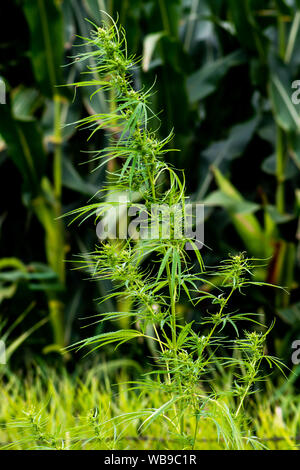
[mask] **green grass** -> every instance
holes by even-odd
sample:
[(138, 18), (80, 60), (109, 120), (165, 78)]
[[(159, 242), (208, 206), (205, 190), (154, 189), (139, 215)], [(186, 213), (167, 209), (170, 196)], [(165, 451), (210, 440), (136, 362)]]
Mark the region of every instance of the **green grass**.
[[(122, 372), (112, 377), (105, 372), (106, 366), (91, 368), (88, 372), (72, 374), (63, 369), (58, 373), (56, 369), (38, 366), (23, 379), (20, 375), (10, 374), (3, 379), (2, 396), (0, 403), (0, 449), (80, 449), (84, 450), (95, 449), (127, 449), (131, 450), (144, 449), (158, 450), (167, 449), (190, 449), (191, 445), (178, 437), (169, 421), (162, 419), (153, 422), (144, 432), (139, 430), (141, 423), (140, 418), (126, 420), (121, 417), (129, 413), (140, 413), (142, 409), (159, 408), (166, 399), (158, 391), (140, 396), (127, 386), (128, 375)], [(249, 405), (247, 419), (260, 443), (268, 449), (296, 449), (296, 438), (300, 420), (300, 398), (284, 392), (275, 399), (274, 391), (269, 384), (269, 391), (253, 395)], [(221, 450), (227, 448), (222, 437), (218, 442), (217, 425), (205, 418), (198, 429), (195, 449)], [(192, 430), (194, 419), (186, 423), (187, 428)], [(254, 447), (244, 442), (245, 449)], [(267, 440), (276, 437), (275, 441)]]

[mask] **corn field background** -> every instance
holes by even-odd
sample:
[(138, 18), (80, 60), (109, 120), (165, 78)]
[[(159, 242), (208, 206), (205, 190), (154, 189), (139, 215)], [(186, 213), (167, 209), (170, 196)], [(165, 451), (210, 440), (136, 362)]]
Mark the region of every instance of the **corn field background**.
[[(97, 172), (94, 162), (83, 163), (86, 153), (106, 148), (111, 127), (103, 129), (89, 140), (89, 129), (79, 129), (72, 123), (94, 114), (112, 113), (116, 105), (112, 95), (109, 102), (101, 89), (90, 99), (95, 88), (65, 86), (78, 81), (84, 69), (82, 62), (73, 58), (80, 52), (89, 52), (87, 43), (79, 48), (80, 36), (89, 37), (90, 26), (86, 19), (99, 24), (105, 19), (105, 11), (126, 29), (128, 50), (140, 59), (131, 81), (140, 89), (152, 87), (151, 106), (154, 112), (153, 126), (159, 129), (159, 137), (164, 140), (173, 128), (175, 136), (169, 147), (181, 150), (165, 154), (168, 164), (185, 171), (186, 189), (194, 201), (205, 204), (205, 245), (201, 251), (205, 265), (213, 266), (230, 254), (242, 253), (265, 262), (254, 273), (254, 281), (285, 287), (281, 289), (255, 288), (233, 301), (232, 310), (255, 312), (263, 325), (269, 326), (275, 316), (275, 324), (267, 339), (267, 353), (277, 356), (289, 369), (284, 375), (277, 369), (250, 398), (246, 419), (252, 423), (256, 436), (271, 449), (296, 449), (300, 432), (300, 409), (299, 394), (300, 355), (292, 355), (300, 344), (300, 301), (299, 290), (300, 248), (300, 104), (297, 93), (300, 83), (300, 2), (295, 0), (38, 0), (12, 0), (1, 6), (1, 19), (12, 26), (0, 35), (0, 82), (6, 98), (0, 106), (0, 336), (6, 347), (6, 364), (0, 364), (1, 395), (0, 410), (0, 446), (18, 442), (14, 448), (33, 448), (38, 445), (47, 448), (181, 448), (186, 444), (172, 440), (170, 429), (153, 426), (145, 437), (138, 435), (139, 423), (124, 425), (118, 437), (112, 435), (105, 422), (117, 414), (138, 411), (141, 399), (144, 407), (155, 408), (163, 404), (163, 398), (155, 393), (139, 399), (125, 381), (137, 379), (143, 370), (148, 370), (154, 346), (143, 339), (116, 347), (109, 344), (99, 351), (61, 353), (62, 349), (83, 339), (113, 330), (115, 325), (86, 321), (92, 315), (131, 309), (128, 300), (108, 298), (101, 304), (94, 299), (104, 298), (111, 288), (111, 280), (85, 281), (90, 271), (75, 270), (74, 254), (93, 252), (96, 241), (96, 228), (93, 223), (73, 224), (62, 215), (77, 209), (93, 197), (99, 200), (104, 195), (107, 173), (120, 169), (121, 161), (111, 160)], [(199, 432), (198, 448), (223, 449), (224, 445), (212, 424)], [(183, 322), (197, 320), (200, 310), (180, 300), (177, 309)], [(217, 389), (230, 388), (232, 377), (220, 367), (213, 379)], [(128, 329), (127, 319), (119, 317), (117, 329)], [(96, 65), (91, 54), (88, 66)], [(209, 291), (209, 283), (202, 288)]]

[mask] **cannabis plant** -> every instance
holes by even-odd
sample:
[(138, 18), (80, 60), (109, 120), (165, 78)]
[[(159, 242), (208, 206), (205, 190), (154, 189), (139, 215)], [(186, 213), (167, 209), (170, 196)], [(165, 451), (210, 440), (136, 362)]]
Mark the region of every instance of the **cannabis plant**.
[[(151, 90), (135, 89), (134, 80), (138, 62), (135, 57), (128, 55), (124, 30), (111, 19), (100, 27), (94, 24), (89, 38), (82, 38), (88, 52), (78, 53), (74, 61), (85, 61), (92, 57), (95, 64), (84, 73), (100, 77), (75, 83), (75, 87), (96, 87), (91, 97), (101, 90), (106, 92), (111, 112), (91, 115), (77, 122), (77, 126), (90, 129), (90, 138), (103, 129), (110, 134), (110, 142), (106, 148), (96, 153), (92, 159), (99, 168), (107, 164), (107, 182), (100, 199), (71, 212), (73, 220), (95, 218), (100, 240), (94, 251), (78, 261), (81, 267), (90, 268), (92, 280), (110, 280), (115, 287), (101, 301), (114, 298), (126, 300), (124, 311), (107, 312), (97, 322), (126, 320), (128, 327), (100, 334), (76, 343), (75, 348), (89, 347), (93, 350), (111, 344), (118, 346), (136, 339), (144, 339), (153, 354), (153, 370), (139, 382), (133, 382), (132, 387), (150, 394), (158, 387), (162, 397), (168, 397), (159, 408), (143, 410), (117, 418), (123, 422), (132, 419), (141, 420), (141, 432), (158, 419), (162, 419), (169, 423), (171, 432), (180, 438), (183, 446), (195, 448), (199, 426), (207, 420), (215, 422), (219, 438), (223, 439), (227, 447), (242, 448), (250, 442), (256, 445), (256, 441), (246, 429), (243, 419), (243, 410), (248, 396), (256, 392), (258, 383), (263, 380), (263, 363), (281, 368), (280, 361), (266, 354), (265, 341), (270, 328), (265, 330), (253, 315), (230, 310), (230, 299), (237, 294), (243, 294), (245, 288), (258, 283), (251, 281), (252, 271), (260, 264), (259, 260), (248, 259), (245, 253), (234, 254), (215, 268), (205, 268), (199, 249), (204, 242), (177, 228), (194, 219), (188, 214), (184, 175), (167, 163), (164, 155), (171, 150), (172, 133), (162, 141), (151, 123), (155, 120), (149, 105)], [(118, 240), (115, 233), (102, 237), (104, 225), (114, 217), (114, 209), (125, 205), (132, 214), (138, 215), (135, 225), (129, 227), (129, 238), (123, 236), (120, 218)], [(197, 322), (183, 321), (177, 304), (184, 298), (198, 311)], [(216, 390), (216, 373), (228, 368), (233, 378), (229, 387), (225, 387), (222, 392)], [(254, 323), (255, 331), (241, 331), (239, 325), (241, 321)], [(167, 225), (158, 208), (166, 209), (170, 220)], [(188, 415), (194, 417), (194, 426), (186, 425)], [(234, 397), (235, 409), (228, 407), (229, 397)], [(204, 284), (211, 284), (212, 290), (202, 289)], [(216, 289), (209, 278), (218, 280)]]

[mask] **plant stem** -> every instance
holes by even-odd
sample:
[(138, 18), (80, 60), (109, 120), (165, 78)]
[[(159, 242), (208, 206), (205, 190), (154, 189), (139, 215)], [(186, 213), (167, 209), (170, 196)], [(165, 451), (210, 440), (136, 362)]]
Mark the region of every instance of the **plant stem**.
[(197, 414), (195, 416), (195, 429), (193, 441), (192, 450), (194, 450), (196, 442), (197, 435), (198, 431), (199, 423), (199, 418)]
[(279, 15), (278, 18), (278, 49), (280, 57), (284, 60), (286, 47), (285, 48), (286, 40), (285, 27), (285, 23), (283, 17)]
[[(220, 319), (223, 311), (233, 293), (235, 289), (235, 287), (232, 287), (230, 292), (227, 297), (225, 301), (221, 306), (218, 315)], [(203, 349), (207, 347), (213, 334), (215, 331), (218, 325), (218, 323), (215, 323), (208, 336), (207, 336), (205, 344)]]
[(171, 30), (169, 21), (168, 14), (165, 3), (165, 0), (159, 0), (159, 7), (160, 9), (163, 26), (163, 27), (168, 34), (171, 34)]
[(175, 353), (176, 353), (177, 349), (176, 325), (176, 287), (174, 287), (174, 293), (173, 291), (171, 277), (170, 265), (169, 261), (166, 265), (166, 269), (169, 287), (169, 291), (171, 307), (171, 324), (172, 342)]
[(276, 206), (279, 213), (284, 213), (285, 207), (285, 199), (284, 182), (285, 176), (284, 178), (285, 166), (284, 137), (282, 129), (278, 125), (277, 128), (276, 152), (276, 176), (277, 180), (276, 199)]
[[(61, 98), (58, 94), (54, 94), (54, 138), (55, 146), (53, 166), (54, 200), (54, 218), (61, 216), (62, 177), (62, 148), (61, 113), (62, 109)], [(64, 231), (62, 220), (53, 220), (51, 225), (51, 235), (48, 239), (48, 262), (57, 274), (63, 286), (65, 282), (65, 273), (64, 258), (65, 254)], [(60, 346), (64, 346), (64, 305), (57, 293), (49, 292), (49, 307), (51, 323), (53, 328), (54, 338), (55, 343)]]
[(54, 134), (55, 148), (54, 157), (53, 172), (54, 190), (56, 201), (56, 209), (58, 213), (57, 216), (61, 215), (60, 207), (62, 188), (62, 143), (61, 120), (61, 100), (60, 96), (56, 94), (54, 97)]
[[(171, 303), (171, 323), (172, 341), (175, 354), (177, 350), (176, 322), (176, 286), (173, 291), (171, 283), (171, 278), (170, 265), (168, 261), (166, 265), (166, 270), (169, 283), (169, 291)], [(149, 167), (147, 173), (148, 173), (151, 190), (153, 200), (155, 203), (157, 199), (154, 179)], [(183, 435), (184, 429), (184, 417), (181, 409), (179, 416), (180, 426), (180, 431)], [(166, 366), (168, 374), (168, 380), (171, 385), (171, 375), (170, 375), (168, 362), (166, 360)], [(173, 403), (174, 415), (178, 417), (178, 412), (176, 403)], [(154, 330), (158, 339), (160, 339), (156, 329), (154, 321), (153, 324)], [(182, 387), (180, 382), (179, 387), (182, 393)], [(164, 248), (164, 256), (167, 250)], [(152, 163), (153, 165), (153, 158)]]
[(254, 360), (252, 365), (252, 369), (254, 372), (250, 378), (248, 382), (247, 386), (241, 398), (239, 405), (235, 414), (235, 417), (236, 419), (242, 407), (244, 401), (248, 393), (250, 388), (253, 383), (258, 370), (257, 363), (259, 362), (258, 360)]

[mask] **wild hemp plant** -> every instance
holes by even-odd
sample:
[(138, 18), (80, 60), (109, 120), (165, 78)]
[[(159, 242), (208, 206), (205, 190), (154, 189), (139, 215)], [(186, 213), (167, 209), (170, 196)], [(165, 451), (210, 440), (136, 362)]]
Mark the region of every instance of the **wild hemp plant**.
[[(170, 166), (163, 158), (171, 149), (172, 132), (164, 141), (148, 125), (153, 116), (149, 106), (150, 90), (135, 90), (133, 77), (138, 61), (127, 53), (125, 32), (111, 20), (111, 24), (104, 24), (100, 27), (94, 24), (89, 38), (81, 38), (89, 52), (78, 53), (75, 61), (86, 61), (92, 57), (96, 65), (84, 72), (100, 78), (76, 82), (76, 87), (98, 87), (92, 96), (101, 91), (106, 93), (111, 109), (109, 113), (91, 115), (77, 122), (78, 126), (91, 129), (90, 139), (98, 131), (105, 129), (111, 134), (108, 147), (96, 153), (93, 161), (99, 162), (98, 168), (115, 161), (115, 171), (108, 171), (107, 193), (110, 198), (103, 198), (71, 212), (76, 219), (94, 217), (97, 222), (110, 218), (112, 209), (121, 204), (111, 199), (121, 193), (126, 196), (127, 207), (137, 214), (146, 213), (148, 224), (147, 236), (140, 236), (133, 230), (130, 237), (125, 240), (108, 239), (99, 243), (94, 252), (85, 257), (80, 266), (90, 268), (94, 280), (111, 280), (115, 288), (100, 301), (115, 298), (127, 299), (130, 308), (125, 311), (108, 312), (100, 318), (100, 322), (126, 319), (133, 327), (100, 334), (74, 344), (75, 348), (89, 347), (93, 350), (109, 344), (121, 345), (133, 339), (142, 338), (149, 344), (155, 344), (153, 371), (133, 386), (150, 395), (154, 388), (160, 389), (163, 403), (160, 408), (147, 410), (119, 417), (122, 422), (131, 419), (142, 419), (141, 430), (145, 430), (156, 419), (163, 419), (170, 427), (170, 431), (181, 438), (185, 446), (196, 447), (198, 428), (207, 419), (214, 422), (227, 447), (244, 448), (249, 442), (256, 446), (255, 438), (243, 431), (243, 408), (247, 397), (255, 392), (257, 383), (263, 379), (262, 370), (263, 362), (281, 367), (281, 361), (265, 353), (265, 340), (269, 330), (262, 334), (262, 325), (253, 332), (241, 332), (237, 324), (242, 321), (259, 323), (249, 314), (230, 311), (229, 301), (236, 294), (242, 294), (245, 287), (259, 284), (250, 280), (258, 261), (247, 259), (244, 253), (231, 256), (216, 268), (205, 269), (199, 250), (199, 241), (188, 235), (177, 236), (178, 226), (186, 221), (186, 197), (184, 176)], [(230, 369), (234, 378), (229, 390), (216, 391), (213, 378), (220, 367)], [(199, 321), (183, 323), (178, 311), (178, 303), (183, 296), (199, 313)], [(157, 212), (152, 210), (153, 205), (167, 207), (170, 214), (169, 234), (165, 236), (163, 224)], [(224, 328), (229, 326), (236, 335), (236, 340), (225, 336)], [(188, 414), (194, 415), (194, 428), (186, 425)], [(219, 279), (218, 287), (207, 280), (209, 275)], [(150, 237), (152, 228), (158, 229), (158, 237)], [(196, 266), (190, 260), (191, 254), (195, 254)], [(236, 409), (231, 409), (227, 403), (236, 403)], [(210, 284), (210, 290), (201, 288), (205, 284)], [(149, 256), (152, 263), (147, 265)]]
[(26, 432), (27, 437), (23, 437), (16, 442), (12, 442), (1, 448), (4, 450), (10, 450), (15, 444), (23, 446), (27, 445), (33, 450), (60, 450), (67, 449), (68, 445), (68, 442), (60, 437), (60, 427), (56, 429), (54, 434), (47, 431), (48, 419), (43, 416), (43, 409), (36, 410), (33, 406), (27, 411), (23, 411), (23, 415), (21, 419), (17, 420), (15, 418), (13, 422), (7, 424), (7, 429), (18, 429), (22, 430), (23, 436)]

